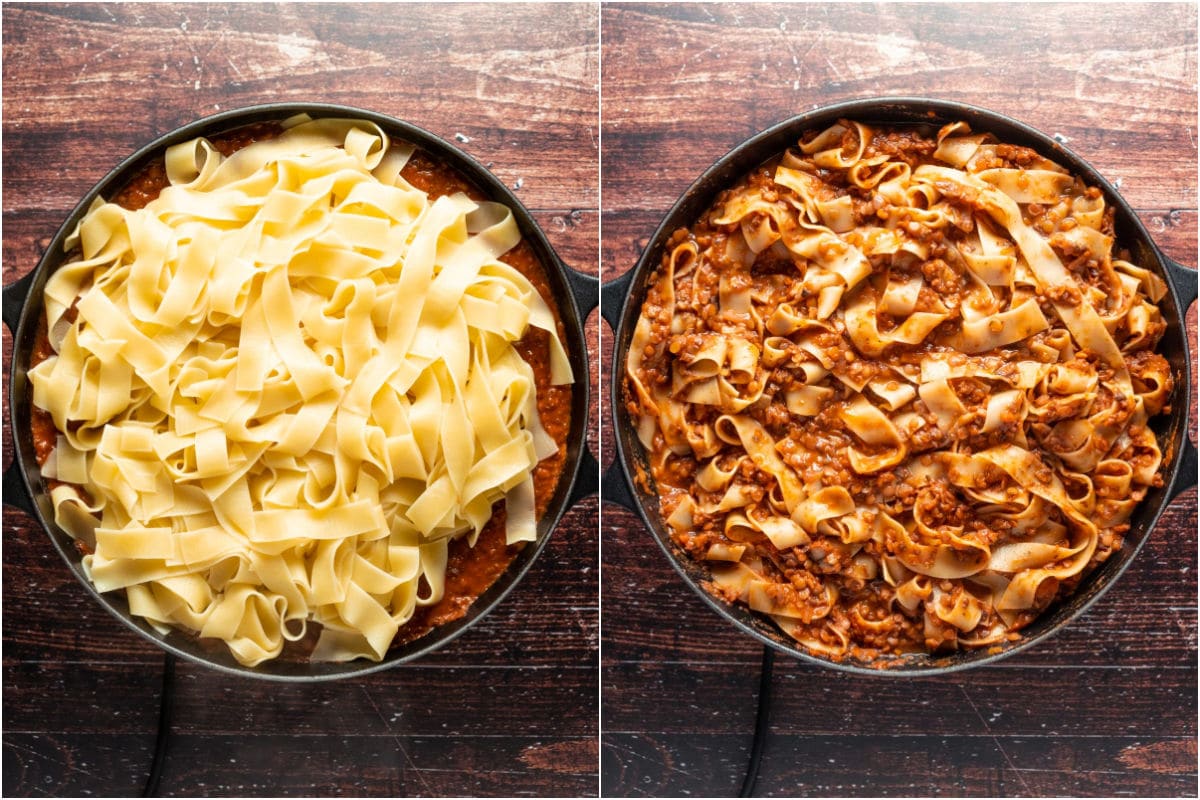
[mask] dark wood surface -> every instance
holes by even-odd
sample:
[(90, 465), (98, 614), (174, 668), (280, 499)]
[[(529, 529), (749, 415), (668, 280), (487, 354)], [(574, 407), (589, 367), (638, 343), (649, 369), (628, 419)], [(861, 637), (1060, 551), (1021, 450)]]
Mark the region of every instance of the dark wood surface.
[[(1168, 256), (1193, 267), (1197, 256), (1196, 5), (1175, 5), (646, 5), (606, 5), (602, 10), (602, 274), (609, 281), (632, 267), (665, 212), (700, 172), (751, 134), (814, 106), (870, 95), (926, 95), (982, 105), (1068, 139), (1069, 146), (1119, 185)], [(988, 668), (921, 680), (852, 677), (780, 656), (775, 661), (772, 710), (757, 788), (758, 795), (1034, 796), (1039, 795), (1197, 795), (1196, 492), (1190, 489), (1172, 504), (1123, 579), (1079, 621), (1039, 647)], [(753, 736), (762, 650), (707, 608), (680, 580), (634, 515), (606, 501), (603, 508), (602, 788), (610, 796), (730, 795), (738, 792), (747, 768)], [(608, 386), (611, 334), (602, 330), (603, 382)], [(605, 406), (603, 441), (611, 442), (611, 422)], [(1196, 342), (1194, 306), (1189, 316), (1191, 341)]]
[[(344, 103), (398, 116), (458, 144), (519, 192), (566, 263), (593, 276), (598, 270), (598, 8), (593, 4), (547, 6), (137, 5), (5, 6), (3, 31), (3, 281), (9, 283), (30, 271), (77, 199), (122, 158), (160, 133), (219, 110), (284, 99)], [(167, 795), (594, 795), (597, 788), (597, 499), (591, 497), (569, 512), (531, 572), (497, 609), (469, 632), (428, 658), (363, 679), (311, 686), (286, 686), (231, 678), (181, 662), (177, 668), (173, 716), (160, 787)], [(148, 779), (158, 721), (164, 656), (92, 604), (30, 517), (5, 507), (3, 558), (3, 794), (8, 795), (138, 795)], [(12, 337), (4, 330), (4, 381), (7, 389)], [(595, 369), (596, 314), (588, 324), (589, 354)], [(9, 420), (4, 416), (4, 447), (10, 452)]]

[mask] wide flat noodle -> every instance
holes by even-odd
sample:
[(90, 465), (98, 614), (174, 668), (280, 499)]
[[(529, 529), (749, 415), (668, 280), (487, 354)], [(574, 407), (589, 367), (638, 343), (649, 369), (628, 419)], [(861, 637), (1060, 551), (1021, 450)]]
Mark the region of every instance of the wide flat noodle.
[(35, 404), (48, 411), (63, 435), (42, 473), (66, 483), (51, 492), (57, 522), (90, 549), (83, 566), (100, 591), (126, 590), (133, 613), (164, 629), (173, 624), (226, 643), (238, 661), (252, 666), (275, 656), (313, 620), (322, 624), (316, 659), (380, 659), (416, 608), (443, 597), (448, 540), (479, 535), (498, 501), (506, 503), (508, 544), (537, 538), (532, 468), (559, 449), (537, 416), (535, 376), (513, 346), (532, 325), (549, 333), (551, 383), (570, 383), (573, 376), (550, 308), (526, 277), (498, 259), (521, 239), (510, 209), (454, 194), (432, 201), (400, 176), (412, 147), (392, 144), (378, 126), (353, 120), (299, 118), (276, 138), (256, 142), (225, 158), (203, 138), (171, 147), (164, 161), (171, 185), (138, 212), (97, 201), (67, 244), (80, 247), (85, 258), (62, 267), (47, 283), (46, 305), (55, 353), (30, 371)]

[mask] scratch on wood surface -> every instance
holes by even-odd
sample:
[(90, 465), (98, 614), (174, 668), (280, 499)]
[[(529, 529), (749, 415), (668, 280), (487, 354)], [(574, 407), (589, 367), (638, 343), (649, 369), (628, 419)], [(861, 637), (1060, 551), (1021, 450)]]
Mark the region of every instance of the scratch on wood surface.
[[(419, 780), (428, 796), (433, 796), (437, 794), (426, 780), (420, 768), (416, 765), (408, 751), (404, 746), (400, 736), (394, 733), (389, 722), (384, 716), (365, 685), (358, 686), (378, 718), (389, 732), (392, 739), (408, 764)], [(401, 774), (400, 781), (403, 787), (403, 778)]]
[(42, 760), (52, 764), (58, 764), (56, 760), (51, 758), (45, 753), (23, 745), (18, 744), (10, 739), (4, 742), (6, 748), (26, 753), (34, 758)]
[(237, 76), (239, 80), (243, 82), (246, 80), (245, 76), (235, 62), (231, 56), (227, 54), (226, 57), (227, 62)]
[(690, 56), (680, 64), (679, 69), (675, 75), (674, 82), (680, 82), (684, 72), (691, 63), (699, 61), (702, 57), (716, 49), (718, 45), (715, 43)]
[(992, 731), (989, 723), (985, 718), (963, 685), (959, 683), (958, 688), (981, 723), (986, 733), (990, 736), (998, 751), (1015, 775), (1028, 796), (1035, 796), (1035, 792), (1030, 788), (1012, 760), (1001, 744), (999, 738)]
[(828, 54), (822, 56), (825, 63), (829, 68), (832, 74), (836, 79), (837, 82), (844, 82), (844, 77), (833, 59), (830, 58)]
[[(82, 63), (73, 83), (77, 83), (82, 82), (82, 78), (92, 63), (100, 60), (107, 54), (114, 51), (120, 46), (120, 42), (116, 42), (102, 50), (92, 54)], [(94, 81), (99, 78), (94, 77), (90, 80)], [(108, 79), (106, 76), (100, 79)]]
[(1173, 607), (1169, 609), (1171, 618), (1179, 633), (1187, 641), (1189, 648), (1194, 648), (1197, 643), (1197, 636), (1195, 624), (1196, 616), (1196, 607), (1177, 608)]
[[(803, 75), (802, 70), (802, 64), (812, 50), (820, 43), (824, 36), (824, 31), (817, 30), (814, 35), (808, 35), (810, 42), (802, 55), (797, 54), (792, 38), (786, 28), (786, 18), (779, 23), (778, 30), (791, 56), (795, 75), (792, 81), (792, 91), (798, 90), (802, 82)], [(786, 83), (786, 78), (781, 73), (780, 78)]]
[(644, 754), (640, 753), (635, 750), (609, 743), (606, 743), (605, 749), (628, 753), (636, 758), (658, 766), (664, 767), (670, 771), (689, 776), (691, 775), (685, 770), (679, 768), (674, 765), (671, 753), (667, 752), (660, 746), (657, 748), (663, 757), (661, 761), (657, 761)]

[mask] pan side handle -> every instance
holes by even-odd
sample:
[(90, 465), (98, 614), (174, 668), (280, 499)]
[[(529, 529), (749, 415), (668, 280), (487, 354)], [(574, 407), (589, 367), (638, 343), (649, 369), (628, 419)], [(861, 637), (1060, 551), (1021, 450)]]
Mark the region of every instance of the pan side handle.
[[(600, 287), (601, 297), (600, 309), (603, 318), (615, 334), (619, 326), (620, 320), (636, 270), (630, 269), (622, 275)], [(601, 478), (601, 500), (614, 502), (630, 511), (637, 512), (637, 505), (632, 492), (630, 481), (618, 457), (605, 469)], [(624, 373), (614, 364), (614, 376)]]
[(4, 504), (17, 508), (32, 516), (36, 515), (35, 506), (24, 480), (22, 479), (19, 459), (14, 456), (13, 461), (3, 475), (3, 482), (2, 487)]
[(2, 296), (2, 302), (3, 322), (12, 332), (16, 331), (20, 318), (22, 310), (25, 305), (33, 282), (34, 272), (32, 271), (13, 283), (3, 287)]
[(1198, 451), (1196, 445), (1192, 443), (1190, 437), (1185, 433), (1180, 446), (1181, 450), (1177, 470), (1173, 481), (1168, 490), (1168, 503), (1188, 489), (1197, 485), (1198, 459)]
[(1169, 258), (1163, 258), (1166, 269), (1166, 275), (1176, 293), (1184, 303), (1180, 311), (1182, 317), (1191, 302), (1197, 299), (1197, 270), (1183, 265)]
[[(600, 287), (601, 297), (600, 309), (602, 316), (615, 334), (619, 326), (620, 320), (636, 270), (630, 269), (622, 275)], [(631, 487), (631, 483), (618, 456), (605, 470), (601, 478), (601, 500), (614, 502), (630, 511), (637, 512), (637, 506)], [(624, 374), (622, 370), (614, 363), (614, 375)]]
[[(581, 326), (590, 313), (599, 303), (600, 288), (598, 278), (564, 266), (564, 272), (570, 292), (579, 310)], [(599, 488), (599, 464), (588, 448), (585, 441), (581, 446), (580, 460), (568, 499), (566, 508), (574, 507), (581, 500), (597, 492)]]
[(600, 304), (602, 316), (614, 332), (618, 329), (622, 310), (631, 286), (635, 270), (631, 269), (619, 277), (600, 286), (601, 300)]
[(585, 443), (582, 450), (579, 464), (566, 507), (571, 508), (583, 499), (598, 492), (600, 488), (600, 469), (598, 461), (587, 448)]
[[(1168, 495), (1172, 500), (1187, 489), (1197, 485), (1198, 451), (1190, 436), (1191, 431), (1185, 431), (1180, 445), (1181, 449), (1179, 463), (1174, 480), (1168, 490)], [(1193, 301), (1197, 299), (1197, 271), (1168, 258), (1163, 258), (1167, 277), (1181, 302), (1180, 317), (1185, 317), (1187, 309)], [(1188, 358), (1193, 367), (1195, 363), (1190, 361), (1196, 354), (1188, 353)]]
[[(35, 506), (26, 484), (21, 475), (20, 458), (14, 453), (11, 464), (3, 474), (3, 504), (17, 508), (32, 516), (35, 515)], [(3, 287), (2, 294), (3, 323), (15, 334), (33, 282), (34, 272), (32, 271), (13, 283)]]
[(601, 479), (600, 493), (602, 501), (611, 501), (632, 512), (637, 512), (637, 504), (632, 493), (629, 480), (618, 458), (605, 470)]
[(582, 322), (599, 302), (599, 282), (597, 278), (564, 266), (564, 271), (570, 291), (579, 309)]

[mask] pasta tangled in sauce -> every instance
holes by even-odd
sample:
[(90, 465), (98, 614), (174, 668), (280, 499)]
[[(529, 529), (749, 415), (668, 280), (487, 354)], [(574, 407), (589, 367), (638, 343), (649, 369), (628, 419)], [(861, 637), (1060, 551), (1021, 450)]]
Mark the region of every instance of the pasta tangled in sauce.
[(845, 120), (813, 133), (721, 195), (693, 227), (676, 231), (650, 283), (626, 363), (626, 401), (642, 442), (673, 539), (686, 553), (711, 565), (711, 593), (768, 615), (810, 653), (835, 660), (854, 658), (885, 667), (892, 655), (996, 646), (1009, 639), (1121, 545), (1128, 518), (1150, 487), (1161, 486), (1159, 445), (1147, 422), (1168, 409), (1173, 383), (1168, 363), (1153, 350), (1166, 327), (1155, 304), (1167, 291), (1161, 279), (1114, 251), (1112, 214), (1101, 194), (1030, 149), (1007, 145), (956, 122), (931, 135), (918, 128), (879, 129)]
[(225, 642), (237, 661), (252, 666), (280, 655), (285, 641), (302, 639), (310, 620), (322, 625), (313, 660), (381, 659), (417, 607), (437, 604), (444, 590), (448, 542), (480, 534), (499, 500), (506, 504), (508, 544), (536, 539), (533, 468), (559, 448), (539, 423), (534, 373), (513, 347), (531, 325), (549, 333), (551, 384), (570, 384), (572, 376), (551, 309), (523, 274), (497, 258), (519, 243), (520, 233), (508, 207), (455, 194), (431, 199), (400, 176), (413, 148), (397, 144), (371, 122), (292, 119), (278, 138), (254, 142), (225, 159), (203, 138), (169, 148), (164, 161), (170, 186), (135, 212), (98, 199), (65, 245), (83, 255), (54, 273), (44, 293), (52, 355), (30, 371), (34, 404), (52, 415), (59, 439), (44, 465), (57, 523), (88, 547), (82, 566), (100, 592), (125, 590), (131, 612), (164, 632), (174, 625)]

